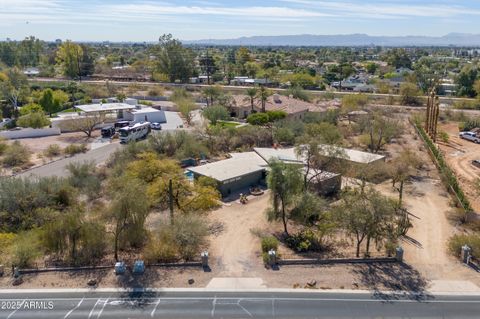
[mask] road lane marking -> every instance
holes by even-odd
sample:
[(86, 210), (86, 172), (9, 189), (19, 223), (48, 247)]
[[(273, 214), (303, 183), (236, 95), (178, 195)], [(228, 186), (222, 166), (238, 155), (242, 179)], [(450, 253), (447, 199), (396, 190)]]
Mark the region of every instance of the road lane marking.
[(101, 315), (104, 309), (108, 302), (109, 298), (107, 298), (104, 302), (102, 307), (100, 311), (97, 316), (97, 319), (100, 318)]
[(272, 299), (272, 317), (275, 318), (275, 299)]
[(10, 319), (17, 311), (18, 310), (22, 307), (26, 300), (27, 299), (23, 299), (22, 302), (21, 302), (19, 307), (11, 312), (7, 317), (6, 319)]
[(215, 309), (216, 305), (216, 301), (217, 299), (215, 294), (213, 301), (212, 302), (212, 306), (211, 317), (214, 318)]
[(82, 304), (85, 298), (82, 298), (76, 306), (67, 313), (64, 317), (64, 319), (68, 318), (70, 315), (72, 313)]
[(153, 318), (156, 310), (161, 301), (160, 297), (157, 302), (155, 304), (154, 308), (151, 313), (151, 317)]
[(92, 316), (94, 312), (95, 308), (99, 302), (100, 300), (101, 299), (97, 299), (96, 302), (92, 308), (89, 314), (88, 319), (90, 319)]
[(245, 313), (246, 313), (251, 317), (253, 317), (253, 315), (244, 307), (240, 304), (240, 300), (237, 304), (241, 309), (245, 311)]

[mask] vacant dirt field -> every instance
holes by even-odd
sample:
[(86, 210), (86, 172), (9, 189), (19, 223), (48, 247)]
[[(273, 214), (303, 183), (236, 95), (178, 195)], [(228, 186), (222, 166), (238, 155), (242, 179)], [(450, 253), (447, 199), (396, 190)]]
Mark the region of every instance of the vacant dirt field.
[[(86, 135), (80, 132), (70, 133), (65, 133), (60, 135), (36, 138), (32, 138), (18, 139), (21, 144), (26, 146), (30, 151), (32, 155), (31, 158), (32, 167), (39, 166), (63, 157), (64, 155), (57, 156), (52, 158), (49, 158), (44, 155), (44, 151), (51, 145), (56, 144), (62, 149), (69, 145), (74, 144), (91, 144), (95, 139), (99, 137), (100, 133), (99, 131), (94, 131), (90, 139), (86, 139)], [(5, 174), (9, 175), (9, 170), (6, 170)], [(13, 144), (13, 139), (8, 142)]]
[(439, 143), (440, 148), (450, 166), (455, 172), (461, 184), (471, 203), (473, 208), (476, 212), (480, 212), (480, 185), (478, 182), (480, 178), (480, 168), (476, 167), (471, 164), (472, 160), (480, 160), (480, 145), (466, 140), (460, 139), (459, 136), (458, 123), (441, 124), (440, 129), (448, 133), (450, 137), (449, 143)]
[[(403, 147), (416, 151), (417, 156), (421, 158), (423, 166), (412, 181), (406, 184), (404, 195), (404, 204), (411, 214), (411, 221), (413, 226), (409, 231), (406, 238), (401, 243), (405, 251), (405, 262), (414, 268), (427, 280), (470, 280), (480, 287), (480, 279), (473, 270), (463, 267), (460, 262), (450, 255), (448, 251), (448, 239), (453, 235), (462, 231), (450, 217), (453, 209), (450, 204), (451, 199), (440, 179), (439, 174), (420, 138), (417, 138), (412, 126), (407, 126), (407, 132), (400, 143), (388, 145), (388, 151), (393, 154)], [(397, 198), (398, 194), (392, 189), (391, 182), (386, 182), (375, 187), (385, 194)]]

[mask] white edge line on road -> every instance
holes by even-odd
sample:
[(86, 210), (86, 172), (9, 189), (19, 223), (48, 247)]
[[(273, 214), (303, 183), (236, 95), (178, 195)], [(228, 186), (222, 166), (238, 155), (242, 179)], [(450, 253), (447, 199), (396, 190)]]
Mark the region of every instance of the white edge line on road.
[(0, 296), (3, 294), (9, 294), (46, 293), (107, 293), (146, 293), (151, 292), (162, 293), (172, 293), (176, 292), (187, 293), (189, 292), (194, 293), (204, 292), (205, 293), (300, 293), (323, 294), (341, 293), (348, 294), (374, 294), (397, 295), (424, 296), (424, 295), (443, 296), (480, 296), (480, 292), (471, 292), (445, 291), (441, 292), (431, 291), (416, 292), (402, 291), (382, 291), (360, 290), (334, 289), (302, 289), (280, 288), (239, 289), (226, 289), (204, 288), (116, 288), (99, 288), (95, 289), (85, 288), (74, 288), (70, 289), (58, 288), (50, 289), (0, 289)]

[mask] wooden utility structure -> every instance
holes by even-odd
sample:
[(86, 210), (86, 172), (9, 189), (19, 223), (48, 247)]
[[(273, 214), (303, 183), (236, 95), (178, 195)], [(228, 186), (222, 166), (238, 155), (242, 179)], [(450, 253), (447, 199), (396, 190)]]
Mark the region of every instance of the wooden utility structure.
[(440, 104), (439, 99), (435, 92), (435, 87), (430, 92), (428, 96), (426, 112), (425, 129), (426, 132), (434, 142), (436, 142), (437, 132), (439, 113)]

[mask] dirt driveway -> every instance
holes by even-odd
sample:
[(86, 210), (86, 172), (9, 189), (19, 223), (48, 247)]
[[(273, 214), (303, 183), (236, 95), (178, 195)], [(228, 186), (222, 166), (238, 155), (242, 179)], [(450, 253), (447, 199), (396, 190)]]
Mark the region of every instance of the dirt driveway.
[(265, 211), (268, 206), (269, 196), (268, 192), (260, 197), (250, 197), (249, 201), (245, 206), (237, 202), (232, 202), (215, 211), (210, 214), (211, 221), (222, 225), (223, 230), (216, 237), (212, 236), (211, 240), (210, 251), (217, 274), (216, 277), (250, 277), (258, 270), (263, 268), (262, 260), (259, 256), (260, 250), (260, 239), (251, 232), (252, 229), (264, 229), (267, 225)]

